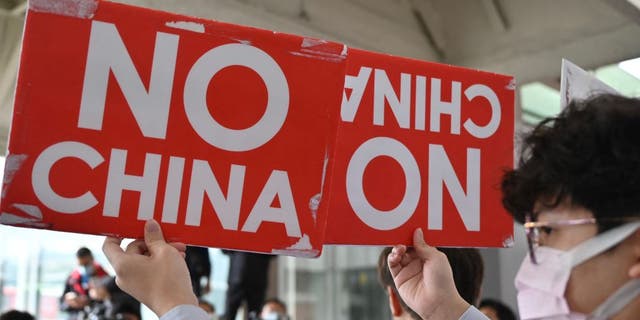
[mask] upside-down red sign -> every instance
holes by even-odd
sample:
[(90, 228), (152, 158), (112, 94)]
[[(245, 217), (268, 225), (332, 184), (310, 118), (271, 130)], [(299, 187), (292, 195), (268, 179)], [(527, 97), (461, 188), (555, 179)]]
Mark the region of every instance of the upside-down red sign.
[(153, 218), (161, 222), (168, 239), (199, 245), (251, 251), (317, 257), (324, 243), (367, 244), (407, 243), (412, 229), (419, 226), (428, 230), (427, 237), (437, 245), (502, 246), (512, 233), (511, 220), (503, 213), (496, 188), (501, 170), (512, 166), (514, 87), (510, 77), (352, 50), (342, 44), (189, 17), (97, 0), (31, 0), (27, 14), (2, 196), (0, 222), (7, 225), (140, 238), (144, 221)]
[(420, 226), (430, 244), (441, 246), (508, 246), (512, 241), (513, 221), (503, 212), (499, 187), (503, 170), (513, 165), (513, 92), (515, 85), (512, 78), (456, 67), (395, 57), (350, 48), (347, 64), (347, 73), (334, 153), (329, 217), (325, 243), (384, 245), (396, 243), (411, 243), (412, 231)]

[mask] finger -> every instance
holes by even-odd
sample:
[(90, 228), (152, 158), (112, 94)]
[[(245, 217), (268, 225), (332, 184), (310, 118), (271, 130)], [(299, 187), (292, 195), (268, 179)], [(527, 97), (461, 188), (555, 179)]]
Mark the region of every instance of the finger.
[(413, 236), (413, 242), (415, 247), (423, 246), (426, 245), (426, 241), (425, 243), (423, 232), (421, 228), (418, 228), (414, 231)]
[(392, 248), (391, 254), (401, 256), (399, 255), (403, 255), (407, 250), (407, 247), (403, 245), (397, 245)]
[(146, 221), (145, 227), (144, 240), (150, 253), (156, 248), (161, 245), (166, 243), (159, 224), (155, 220), (151, 219)]
[(437, 249), (428, 245), (425, 241), (423, 233), (421, 228), (419, 228), (414, 231), (413, 239), (414, 249), (417, 256), (424, 260), (426, 260), (433, 256), (433, 254), (437, 253)]
[(392, 248), (392, 250), (388, 256), (388, 263), (392, 264), (396, 264), (400, 262), (402, 256), (406, 251), (406, 247), (402, 245), (397, 245)]
[(116, 264), (119, 260), (122, 255), (124, 255), (124, 252), (120, 246), (122, 239), (114, 237), (107, 236), (104, 241), (102, 248), (103, 252), (112, 265)]
[(404, 267), (405, 266), (406, 266), (412, 261), (417, 259), (408, 253), (403, 255), (402, 254), (399, 264)]
[(416, 252), (415, 248), (407, 248), (406, 253), (406, 255), (411, 256), (409, 257), (416, 259), (414, 258), (419, 258), (418, 254)]
[(170, 245), (179, 251), (179, 252), (184, 253), (186, 250), (186, 244), (179, 242), (172, 242), (168, 244)]
[(402, 245), (397, 245), (392, 249), (391, 253), (387, 256), (387, 261), (391, 275), (395, 278), (402, 269), (402, 265), (400, 264), (402, 257), (406, 251), (406, 247)]
[(135, 240), (128, 245), (125, 251), (125, 253), (130, 254), (145, 254), (148, 250), (148, 249), (144, 240)]

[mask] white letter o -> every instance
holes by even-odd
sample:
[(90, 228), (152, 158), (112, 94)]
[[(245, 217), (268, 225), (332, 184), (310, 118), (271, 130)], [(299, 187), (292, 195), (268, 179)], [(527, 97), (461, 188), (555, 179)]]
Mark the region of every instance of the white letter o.
[[(346, 187), (348, 200), (357, 216), (369, 227), (379, 230), (390, 230), (400, 227), (412, 216), (418, 204), (421, 190), (420, 172), (416, 161), (411, 152), (400, 142), (394, 139), (386, 137), (376, 137), (365, 142), (355, 151), (348, 165), (346, 176)], [(389, 156), (399, 163), (405, 173), (405, 194), (399, 205), (388, 211), (379, 210), (373, 207), (366, 198), (362, 182), (365, 169), (372, 160), (380, 156)]]
[[(271, 140), (278, 132), (284, 123), (288, 112), (289, 100), (289, 90), (286, 77), (276, 61), (263, 51), (255, 47), (241, 44), (227, 44), (212, 49), (199, 58), (190, 71), (185, 82), (184, 95), (184, 107), (189, 121), (198, 134), (209, 144), (224, 150), (241, 152), (251, 150), (259, 147)], [(251, 127), (239, 130), (227, 128), (218, 123), (209, 112), (206, 99), (209, 83), (216, 73), (224, 68), (236, 65), (243, 66), (254, 70), (262, 79), (267, 89), (268, 99), (266, 109), (261, 119)]]

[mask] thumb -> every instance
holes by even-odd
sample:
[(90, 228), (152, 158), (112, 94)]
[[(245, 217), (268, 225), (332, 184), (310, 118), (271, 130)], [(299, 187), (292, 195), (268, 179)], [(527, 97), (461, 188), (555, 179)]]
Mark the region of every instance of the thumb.
[(414, 231), (413, 238), (413, 242), (414, 248), (418, 256), (423, 259), (428, 259), (437, 249), (426, 244), (423, 233), (422, 229), (419, 228)]
[(422, 246), (426, 245), (426, 241), (425, 243), (423, 232), (421, 228), (417, 228), (414, 232), (413, 237), (414, 246), (419, 247), (417, 246)]
[(162, 232), (159, 224), (155, 220), (151, 219), (146, 221), (144, 230), (145, 230), (144, 234), (145, 242), (149, 251), (152, 251), (154, 247), (159, 246), (157, 245), (166, 243)]

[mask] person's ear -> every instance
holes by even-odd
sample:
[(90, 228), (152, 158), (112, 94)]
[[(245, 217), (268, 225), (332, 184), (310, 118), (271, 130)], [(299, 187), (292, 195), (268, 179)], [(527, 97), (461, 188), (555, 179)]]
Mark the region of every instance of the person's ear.
[(391, 311), (391, 312), (394, 317), (398, 317), (402, 315), (404, 311), (403, 310), (399, 299), (400, 299), (396, 294), (396, 293), (391, 286), (386, 287), (389, 299), (389, 304)]
[(640, 230), (637, 230), (632, 236), (632, 252), (634, 256), (634, 263), (629, 270), (629, 273), (628, 273), (630, 277), (636, 279), (640, 278)]

